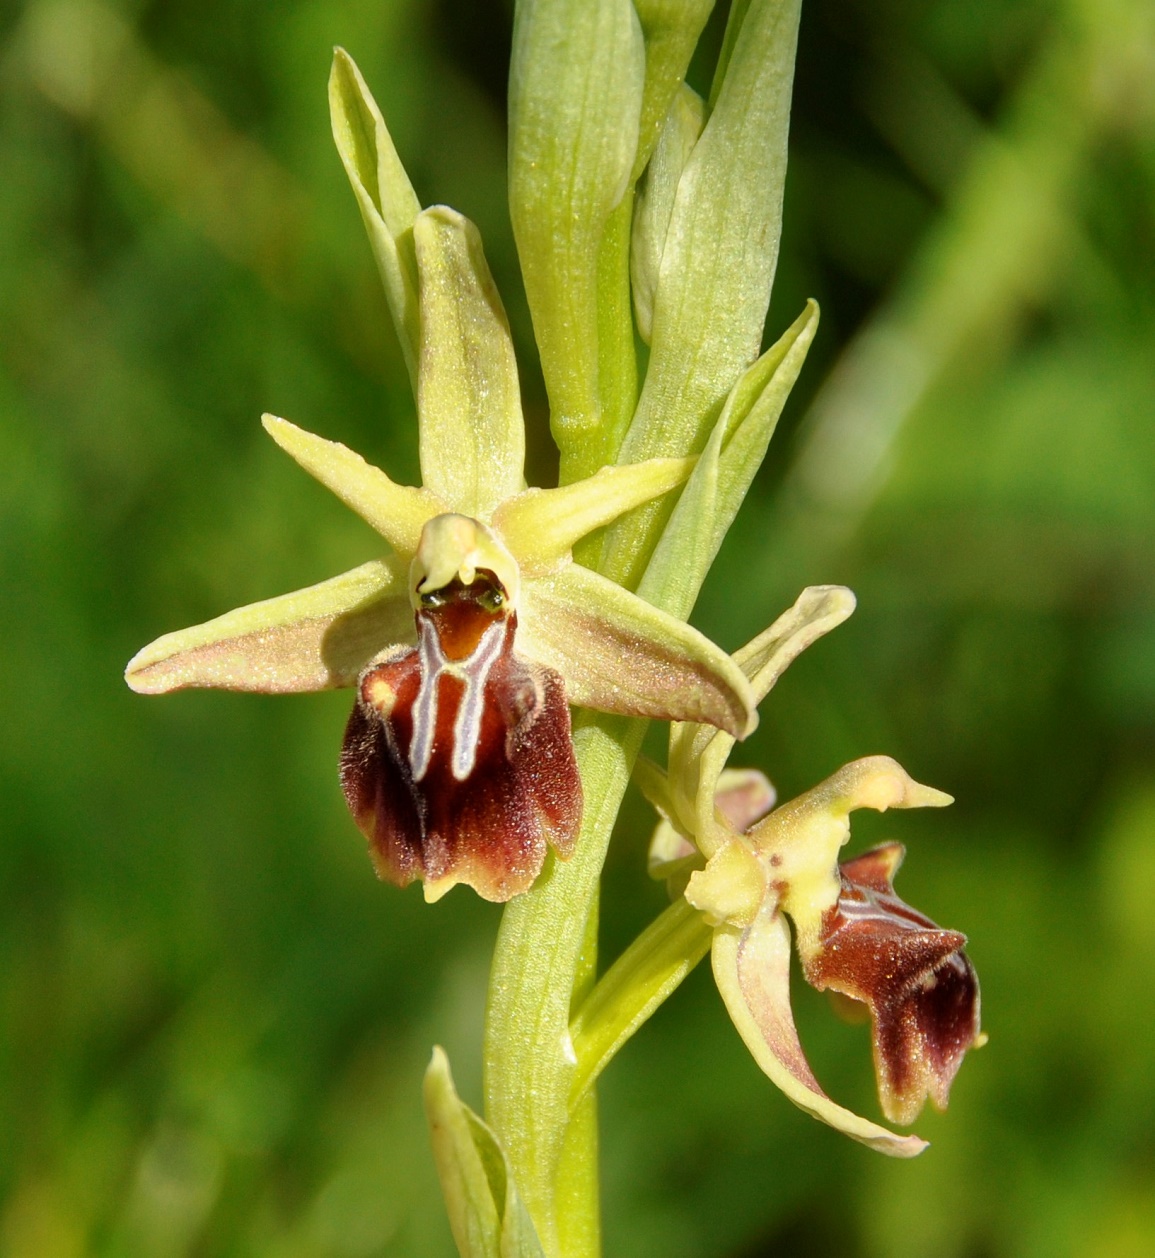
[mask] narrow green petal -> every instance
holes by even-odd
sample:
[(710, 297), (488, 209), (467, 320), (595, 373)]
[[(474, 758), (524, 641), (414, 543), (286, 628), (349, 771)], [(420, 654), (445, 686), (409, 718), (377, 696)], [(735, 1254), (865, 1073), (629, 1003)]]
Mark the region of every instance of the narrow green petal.
[(630, 268), (635, 315), (640, 336), (648, 345), (651, 339), (654, 299), (658, 284), (664, 247), (679, 181), (705, 121), (704, 103), (692, 89), (683, 85), (671, 104), (652, 158), (639, 184), (632, 227)]
[(645, 41), (645, 76), (639, 133), (638, 152), (634, 168), (635, 176), (641, 172), (653, 152), (672, 102), (682, 84), (699, 37), (714, 6), (716, 0), (634, 0)]
[(685, 481), (695, 464), (693, 459), (657, 459), (638, 464), (603, 468), (589, 478), (553, 489), (529, 488), (500, 506), (492, 522), (527, 574), (547, 572), (567, 557), (577, 541), (635, 507), (669, 491)]
[(329, 84), (331, 122), (334, 139), (360, 208), (410, 374), (415, 382), (418, 353), (417, 273), (411, 232), (420, 204), (398, 156), (382, 116), (355, 63), (342, 48), (335, 49)]
[(571, 1095), (571, 1106), (576, 1105), (616, 1053), (674, 991), (709, 951), (712, 932), (701, 913), (680, 898), (662, 913), (628, 948), (602, 977), (578, 1009), (570, 1029), (577, 1061)]
[[(660, 280), (655, 296), (650, 361), (637, 409), (618, 461), (700, 453), (722, 404), (739, 377), (758, 356), (777, 258), (790, 102), (800, 0), (750, 0), (716, 104), (681, 177), (664, 246)], [(648, 553), (665, 517), (654, 507), (615, 526), (620, 535), (617, 567), (602, 566), (607, 574), (633, 587), (641, 577), (639, 555)]]
[(608, 218), (626, 193), (636, 153), (645, 66), (642, 32), (631, 0), (523, 0), (517, 5), (510, 76), (510, 140), (509, 189), (511, 217), (551, 408), (551, 424), (565, 463), (569, 446), (592, 437), (601, 422), (599, 387), (598, 261)]
[(787, 667), (806, 649), (817, 640), (844, 622), (854, 612), (856, 601), (853, 592), (846, 587), (829, 585), (805, 587), (792, 607), (775, 620), (771, 626), (734, 654), (734, 658), (749, 678), (759, 702), (768, 694)]
[(516, 360), (506, 315), (489, 270), (477, 228), (459, 213), (439, 205), (419, 214), (413, 228), (419, 276), (421, 325), (418, 397), (421, 466), (424, 484), (454, 511), (487, 521), (497, 504), (517, 493), (524, 486), (524, 429)]
[(377, 560), (314, 586), (238, 609), (203, 624), (165, 635), (140, 651), (129, 664), (125, 676), (130, 687), (139, 693), (158, 694), (195, 686), (265, 693), (284, 693), (314, 691), (351, 685), (370, 659), (389, 644), (413, 640), (414, 632), (405, 565), (393, 560)]
[(737, 1030), (763, 1072), (801, 1109), (856, 1140), (880, 1152), (896, 1157), (914, 1157), (926, 1147), (926, 1142), (913, 1135), (900, 1136), (836, 1104), (823, 1091), (812, 1072), (799, 1041), (792, 1014), (789, 993), (790, 945), (789, 929), (781, 915), (768, 907), (745, 931), (723, 926), (715, 933), (712, 949), (712, 966), (719, 991)]
[(429, 519), (446, 509), (429, 490), (396, 484), (382, 471), (342, 444), (330, 441), (302, 429), (283, 419), (267, 414), (262, 417), (262, 423), (272, 439), (303, 468), (328, 488), (386, 539), (399, 555), (409, 558), (415, 553), (423, 526)]
[(757, 717), (748, 680), (727, 654), (695, 630), (582, 566), (572, 563), (555, 575), (528, 579), (523, 584), (518, 635), (519, 649), (535, 660), (557, 670), (564, 678), (570, 703), (609, 712), (671, 720), (691, 720), (715, 726), (744, 738), (756, 725)]

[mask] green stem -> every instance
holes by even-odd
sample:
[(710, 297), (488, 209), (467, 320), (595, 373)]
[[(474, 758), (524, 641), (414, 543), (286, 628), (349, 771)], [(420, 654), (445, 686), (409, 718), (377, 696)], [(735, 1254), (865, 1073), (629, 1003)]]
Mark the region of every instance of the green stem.
[[(574, 991), (587, 980), (595, 960), (588, 933), (607, 845), (645, 728), (643, 721), (604, 716), (575, 730), (574, 741), (585, 794), (582, 828), (573, 858), (555, 865), (532, 891), (511, 901), (502, 915), (491, 973), (484, 1042), (486, 1116), (501, 1142), (546, 1254), (553, 1258), (592, 1258), (597, 1253), (596, 1130), (591, 1102), (580, 1123), (567, 1133), (575, 1060), (569, 1031)], [(565, 1198), (558, 1202), (557, 1187), (567, 1136)], [(593, 1244), (593, 1249), (562, 1250), (563, 1236), (567, 1243)]]

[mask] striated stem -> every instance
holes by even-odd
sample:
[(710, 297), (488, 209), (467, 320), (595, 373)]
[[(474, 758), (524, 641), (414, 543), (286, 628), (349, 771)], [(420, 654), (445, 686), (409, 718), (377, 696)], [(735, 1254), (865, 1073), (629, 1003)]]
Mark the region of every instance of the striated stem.
[[(485, 1114), (502, 1144), (546, 1254), (554, 1258), (582, 1258), (596, 1253), (597, 1219), (596, 1170), (579, 1173), (581, 1165), (596, 1163), (596, 1129), (591, 1102), (565, 1150), (566, 1177), (565, 1218), (560, 1220), (556, 1192), (570, 1120), (570, 1099), (576, 1063), (569, 1029), (574, 992), (595, 963), (588, 930), (608, 841), (647, 724), (643, 721), (604, 716), (575, 730), (574, 739), (585, 795), (582, 830), (572, 859), (558, 864), (537, 887), (507, 904), (498, 934), (490, 980), (484, 1042)], [(565, 1251), (561, 1236), (584, 1239), (593, 1249)]]

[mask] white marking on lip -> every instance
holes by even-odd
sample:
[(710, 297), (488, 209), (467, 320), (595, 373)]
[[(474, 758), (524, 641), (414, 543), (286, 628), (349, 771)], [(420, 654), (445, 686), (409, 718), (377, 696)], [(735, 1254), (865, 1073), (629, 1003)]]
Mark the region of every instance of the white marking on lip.
[(451, 661), (445, 654), (433, 621), (419, 615), (419, 656), (421, 683), (413, 708), (413, 729), (408, 757), (414, 781), (421, 782), (428, 771), (432, 759), (438, 716), (440, 679), (445, 674), (462, 681), (463, 690), (454, 724), (451, 770), (456, 781), (466, 781), (474, 769), (485, 704), (485, 690), (490, 672), (502, 652), (506, 627), (504, 619), (492, 624), (485, 630), (473, 652), (462, 661)]
[(485, 703), (485, 688), (490, 671), (501, 653), (505, 630), (504, 622), (498, 622), (486, 629), (474, 651), (461, 665), (465, 689), (459, 704), (454, 730), (453, 775), (459, 781), (465, 781), (471, 774), (475, 765)]
[(428, 770), (432, 754), (438, 707), (438, 693), (441, 674), (448, 664), (435, 627), (427, 618), (419, 616), (419, 654), (421, 682), (413, 710), (413, 730), (408, 756), (414, 781), (421, 781)]

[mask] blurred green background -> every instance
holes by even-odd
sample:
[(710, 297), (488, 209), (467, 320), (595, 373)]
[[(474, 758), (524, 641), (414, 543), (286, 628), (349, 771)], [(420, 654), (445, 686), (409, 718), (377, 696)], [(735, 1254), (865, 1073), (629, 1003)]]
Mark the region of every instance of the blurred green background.
[[(265, 440), (256, 419), (266, 408), (355, 447), (405, 480), (417, 473), (411, 400), (361, 224), (329, 136), (325, 89), (331, 45), (347, 46), (372, 84), (423, 202), (448, 201), (479, 222), (519, 339), (537, 477), (550, 476), (543, 404), (504, 204), (504, 101), (510, 6), (457, 0), (9, 0), (0, 13), (0, 1246), (4, 1258), (448, 1255), (420, 1108), (418, 1081), (433, 1041), (447, 1045), (466, 1098), (479, 1101), (478, 1035), (495, 908), (460, 890), (435, 907), (377, 882), (338, 793), (335, 766), (348, 695), (276, 699), (193, 693), (145, 701), (123, 687), (123, 662), (156, 634), (351, 567), (375, 553), (371, 533)], [(971, 937), (991, 1043), (963, 1065), (948, 1114), (919, 1120), (933, 1148), (914, 1164), (890, 1162), (816, 1125), (778, 1095), (746, 1056), (703, 967), (620, 1056), (602, 1086), (607, 1253), (634, 1258), (837, 1254), (846, 1258), (1143, 1257), (1155, 1252), (1155, 16), (1147, 0), (806, 0), (782, 257), (768, 328), (773, 336), (815, 295), (823, 327), (764, 470), (703, 596), (696, 621), (731, 650), (771, 620), (805, 583), (846, 582), (859, 593), (858, 615), (793, 667), (734, 763), (759, 764), (789, 796), (856, 756), (885, 751), (959, 800), (947, 813), (858, 818), (854, 846), (898, 836), (910, 849), (899, 887), (908, 900)], [(876, 1115), (867, 1037), (802, 990), (798, 1017), (818, 1075), (838, 1099)], [(650, 817), (634, 798), (610, 858), (603, 937), (610, 956), (663, 905), (642, 871)]]

